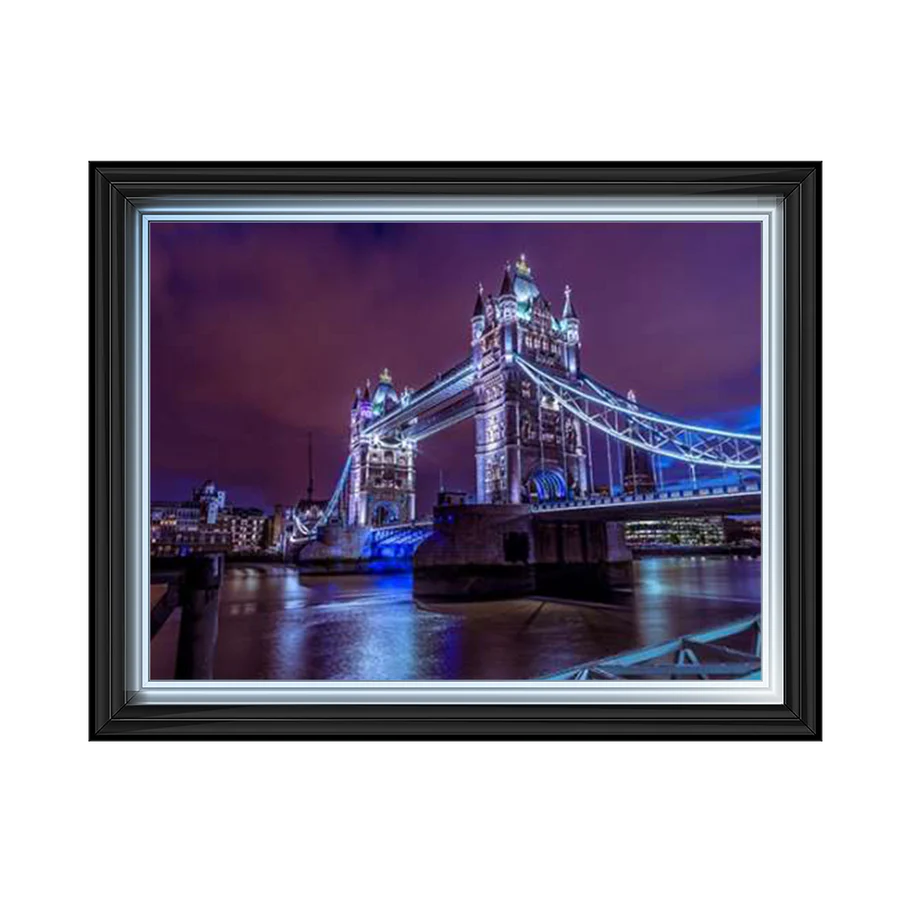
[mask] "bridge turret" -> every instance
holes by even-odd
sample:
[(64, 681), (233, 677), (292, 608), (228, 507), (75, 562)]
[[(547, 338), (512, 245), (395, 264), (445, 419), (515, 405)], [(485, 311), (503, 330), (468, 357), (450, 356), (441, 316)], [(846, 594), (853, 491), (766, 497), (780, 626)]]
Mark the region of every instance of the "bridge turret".
[(580, 325), (578, 317), (571, 299), (571, 288), (566, 284), (564, 291), (565, 301), (560, 326), (565, 343), (565, 361), (568, 374), (573, 377), (577, 376), (580, 369)]
[(372, 418), (372, 407), (370, 387), (370, 380), (366, 379), (365, 389), (359, 402), (358, 408), (359, 420), (366, 421)]
[(471, 318), (472, 330), (472, 343), (478, 341), (482, 336), (484, 332), (486, 318), (483, 286), (480, 282), (478, 286), (475, 304)]
[(504, 271), (504, 275), (500, 290), (500, 296), (502, 297), (512, 293), (512, 281), (511, 266), (509, 262), (507, 262)]
[(476, 320), (480, 320), (483, 324), (485, 317), (485, 309), (484, 300), (483, 285), (479, 283), (477, 292), (475, 305), (473, 311), (472, 318), (473, 324)]
[(501, 289), (501, 293), (496, 302), (498, 320), (501, 331), (500, 347), (504, 362), (511, 363), (517, 345), (516, 334), (516, 326), (518, 301), (512, 289), (513, 281), (509, 264), (507, 264)]
[(478, 290), (471, 320), (471, 351), (473, 364), (477, 369), (481, 364), (483, 353), (482, 340), (485, 330), (485, 324), (486, 320), (485, 311), (485, 306), (483, 294), (483, 286), (479, 283)]

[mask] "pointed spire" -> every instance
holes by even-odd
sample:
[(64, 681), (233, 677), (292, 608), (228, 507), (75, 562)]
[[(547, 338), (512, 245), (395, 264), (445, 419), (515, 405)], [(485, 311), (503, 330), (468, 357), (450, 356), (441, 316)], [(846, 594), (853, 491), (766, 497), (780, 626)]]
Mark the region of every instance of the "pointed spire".
[(562, 317), (564, 319), (578, 319), (577, 314), (571, 301), (571, 287), (567, 284), (564, 289), (565, 301)]
[(485, 315), (485, 311), (483, 293), (483, 285), (479, 282), (477, 295), (472, 317), (473, 318), (482, 317)]
[(307, 497), (307, 501), (311, 506), (314, 489), (313, 462), (312, 433), (311, 430), (308, 434), (308, 474)]
[(366, 378), (365, 390), (362, 398), (365, 403), (371, 400), (370, 389), (370, 379)]
[(361, 397), (361, 390), (358, 386), (355, 390), (354, 403), (353, 401), (352, 409), (357, 409), (359, 405)]
[(512, 288), (511, 271), (511, 267), (508, 261), (505, 267), (503, 280), (500, 291), (500, 297), (510, 293)]

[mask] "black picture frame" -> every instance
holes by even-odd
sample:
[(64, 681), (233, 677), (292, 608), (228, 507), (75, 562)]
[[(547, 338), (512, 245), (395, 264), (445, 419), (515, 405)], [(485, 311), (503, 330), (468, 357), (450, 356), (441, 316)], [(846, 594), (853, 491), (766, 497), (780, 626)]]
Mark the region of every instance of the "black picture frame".
[[(821, 739), (821, 163), (466, 163), (129, 163), (93, 161), (89, 166), (90, 204), (90, 672), (89, 737), (100, 739)], [(784, 702), (779, 705), (221, 705), (137, 705), (126, 684), (125, 586), (125, 522), (127, 398), (125, 394), (126, 260), (130, 247), (129, 214), (148, 199), (181, 195), (210, 196), (223, 192), (277, 195), (291, 193), (458, 194), (611, 195), (733, 196), (765, 193), (783, 204), (785, 258), (783, 273), (784, 311)]]

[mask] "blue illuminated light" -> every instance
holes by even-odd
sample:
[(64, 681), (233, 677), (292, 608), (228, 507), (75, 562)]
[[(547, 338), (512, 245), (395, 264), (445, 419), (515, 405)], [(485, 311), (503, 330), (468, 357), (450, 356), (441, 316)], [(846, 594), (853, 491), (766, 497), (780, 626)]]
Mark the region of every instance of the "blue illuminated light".
[(564, 498), (566, 495), (566, 486), (565, 481), (561, 473), (557, 470), (542, 470), (536, 472), (531, 476), (530, 483), (533, 483), (537, 492), (539, 500), (552, 500)]

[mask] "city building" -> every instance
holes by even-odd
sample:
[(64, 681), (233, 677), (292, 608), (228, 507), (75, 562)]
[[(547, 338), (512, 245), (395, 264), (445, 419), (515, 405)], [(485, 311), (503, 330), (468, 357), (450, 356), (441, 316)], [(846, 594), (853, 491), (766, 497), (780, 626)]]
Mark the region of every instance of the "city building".
[(247, 553), (265, 550), (266, 517), (262, 509), (230, 507), (226, 504), (226, 492), (218, 489), (212, 480), (208, 480), (192, 492), (192, 499), (184, 501), (151, 501), (150, 520), (151, 555), (186, 555), (205, 552)]
[(193, 491), (193, 501), (198, 506), (202, 520), (209, 524), (216, 524), (219, 512), (225, 507), (226, 493), (218, 489), (212, 480), (207, 480), (202, 486)]
[(726, 541), (730, 544), (740, 544), (748, 546), (761, 546), (761, 521), (759, 517), (749, 516), (745, 517), (725, 517), (724, 524)]
[(199, 505), (192, 501), (153, 501), (151, 505), (151, 533), (160, 531), (164, 529), (177, 532), (195, 531), (199, 528), (201, 521), (201, 514)]
[(715, 546), (726, 545), (726, 536), (724, 522), (721, 516), (715, 517), (677, 517), (629, 522), (625, 524), (625, 543), (632, 547), (663, 546)]
[(220, 521), (220, 515), (225, 506), (226, 492), (217, 489), (214, 481), (208, 480), (192, 492), (192, 499), (187, 501), (151, 501), (150, 520), (151, 555), (184, 555), (188, 553), (229, 550), (231, 545), (230, 532)]
[(209, 523), (198, 500), (180, 501), (152, 502), (150, 514), (150, 555), (185, 555), (201, 552), (225, 552), (230, 550), (230, 533), (219, 522)]
[(282, 543), (286, 530), (286, 517), (284, 507), (280, 504), (276, 504), (272, 516), (267, 518), (264, 542), (267, 547), (271, 549), (278, 549), (282, 547)]
[(264, 511), (257, 508), (227, 507), (220, 514), (220, 522), (228, 534), (230, 543), (230, 551), (234, 553), (256, 553), (265, 550), (266, 518)]

